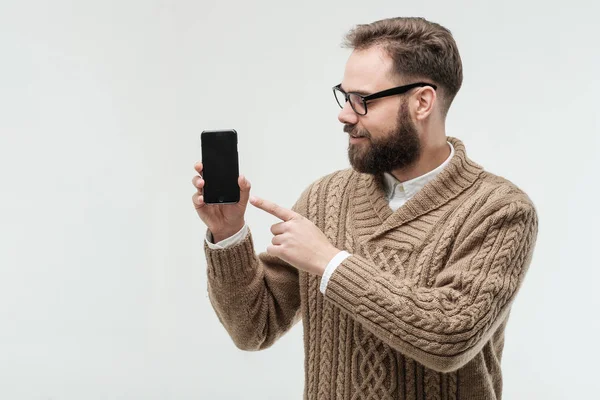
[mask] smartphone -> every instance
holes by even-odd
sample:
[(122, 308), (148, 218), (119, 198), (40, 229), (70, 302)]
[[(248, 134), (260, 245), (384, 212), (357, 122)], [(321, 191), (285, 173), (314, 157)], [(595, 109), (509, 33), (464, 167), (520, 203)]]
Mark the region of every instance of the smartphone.
[(202, 176), (205, 182), (203, 191), (204, 201), (207, 204), (231, 204), (238, 203), (240, 199), (240, 189), (238, 183), (239, 171), (239, 167), (237, 146), (238, 140), (236, 131), (232, 129), (228, 130), (206, 130), (201, 133), (201, 140), (203, 171)]

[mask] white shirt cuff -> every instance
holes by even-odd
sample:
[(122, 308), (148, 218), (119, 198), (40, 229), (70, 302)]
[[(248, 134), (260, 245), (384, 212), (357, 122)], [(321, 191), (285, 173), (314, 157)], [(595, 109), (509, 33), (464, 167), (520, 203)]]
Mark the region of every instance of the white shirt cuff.
[(323, 295), (325, 294), (326, 288), (329, 280), (331, 276), (337, 267), (347, 258), (352, 255), (345, 251), (340, 251), (328, 264), (323, 274), (320, 286), (320, 290)]
[(248, 226), (244, 225), (242, 229), (232, 236), (221, 241), (215, 244), (213, 242), (213, 238), (212, 234), (208, 229), (205, 240), (209, 248), (217, 250), (224, 249), (235, 245), (243, 241), (246, 236), (248, 232)]

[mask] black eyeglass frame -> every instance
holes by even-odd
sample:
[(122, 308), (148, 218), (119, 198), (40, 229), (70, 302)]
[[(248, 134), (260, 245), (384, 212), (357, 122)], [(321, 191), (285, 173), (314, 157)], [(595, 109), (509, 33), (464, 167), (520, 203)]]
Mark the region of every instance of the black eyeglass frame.
[[(351, 107), (355, 113), (362, 116), (367, 114), (367, 102), (373, 100), (394, 95), (403, 94), (414, 88), (429, 86), (436, 90), (437, 90), (437, 86), (433, 84), (424, 82), (417, 82), (388, 89), (365, 96), (355, 92), (345, 92), (341, 87), (341, 83), (332, 88), (335, 99), (342, 110), (345, 105), (340, 103), (336, 94), (336, 90), (344, 95), (346, 102), (350, 102)], [(364, 113), (359, 113), (355, 108), (354, 103), (348, 99), (350, 94), (360, 97), (365, 111)]]

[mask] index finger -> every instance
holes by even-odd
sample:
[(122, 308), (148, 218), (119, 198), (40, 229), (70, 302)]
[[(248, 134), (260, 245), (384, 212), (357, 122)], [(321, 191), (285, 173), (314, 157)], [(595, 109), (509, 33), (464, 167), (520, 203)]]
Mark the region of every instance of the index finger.
[(265, 211), (284, 221), (288, 221), (296, 217), (298, 215), (294, 211), (284, 208), (270, 201), (252, 196), (250, 199), (250, 203), (256, 207)]
[(199, 173), (201, 173), (203, 169), (203, 165), (202, 162), (197, 162), (194, 166), (195, 170)]

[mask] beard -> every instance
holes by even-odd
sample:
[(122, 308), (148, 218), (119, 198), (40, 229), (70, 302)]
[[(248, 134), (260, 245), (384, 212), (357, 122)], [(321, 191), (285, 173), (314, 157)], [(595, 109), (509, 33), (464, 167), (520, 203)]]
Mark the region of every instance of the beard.
[(399, 111), (396, 128), (386, 134), (383, 138), (375, 140), (369, 132), (354, 125), (348, 125), (344, 126), (344, 132), (366, 137), (363, 143), (349, 144), (348, 155), (351, 166), (359, 172), (376, 175), (410, 166), (417, 161), (421, 153), (420, 141), (416, 127), (409, 116), (408, 103), (404, 102)]

